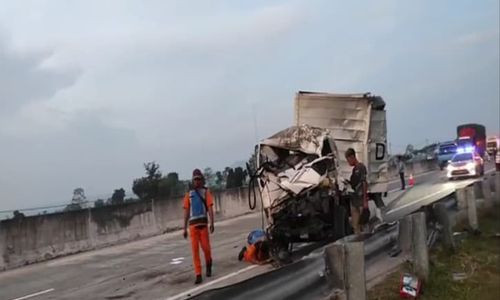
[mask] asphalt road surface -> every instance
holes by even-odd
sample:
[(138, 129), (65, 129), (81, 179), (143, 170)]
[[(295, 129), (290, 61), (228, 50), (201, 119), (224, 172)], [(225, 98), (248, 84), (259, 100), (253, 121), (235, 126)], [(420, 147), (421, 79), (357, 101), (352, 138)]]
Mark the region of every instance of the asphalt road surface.
[[(237, 254), (245, 242), (248, 232), (261, 226), (261, 214), (253, 214), (216, 223), (215, 234), (211, 236), (214, 261), (214, 276), (199, 286), (193, 286), (194, 278), (192, 268), (189, 242), (183, 239), (180, 231), (125, 244), (56, 259), (0, 273), (0, 299), (5, 300), (44, 299), (182, 299), (207, 289), (225, 285), (266, 272), (272, 268), (270, 265), (262, 266), (248, 265), (237, 260)], [(412, 193), (420, 197), (451, 188), (455, 185), (464, 185), (467, 181), (447, 182), (443, 172), (436, 171), (416, 176), (416, 186), (403, 194), (399, 190), (399, 181), (393, 181), (390, 186), (391, 193), (386, 201), (393, 199), (390, 210), (386, 215), (395, 218), (413, 209), (412, 203), (416, 196), (410, 197)]]

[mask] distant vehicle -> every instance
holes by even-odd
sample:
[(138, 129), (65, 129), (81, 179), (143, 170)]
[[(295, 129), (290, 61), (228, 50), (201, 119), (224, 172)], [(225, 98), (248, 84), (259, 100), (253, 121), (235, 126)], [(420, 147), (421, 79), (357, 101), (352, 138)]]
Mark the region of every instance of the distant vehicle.
[(456, 141), (448, 141), (450, 142), (445, 142), (440, 144), (439, 146), (438, 155), (438, 161), (440, 169), (442, 170), (447, 166), (449, 159), (450, 161), (457, 152), (457, 146), (455, 142)]
[(487, 138), (486, 150), (489, 155), (491, 156), (495, 156), (495, 155), (498, 151), (500, 147), (500, 138), (496, 136), (491, 136)]
[(457, 126), (457, 153), (474, 152), (478, 153), (483, 159), (486, 149), (486, 131), (484, 126), (479, 124), (465, 124)]
[(450, 180), (456, 178), (474, 176), (478, 177), (484, 175), (484, 161), (478, 153), (467, 152), (465, 153), (459, 153), (455, 154), (449, 163), (447, 169), (447, 176)]
[(500, 173), (500, 151), (497, 151), (495, 158), (496, 171), (499, 171)]

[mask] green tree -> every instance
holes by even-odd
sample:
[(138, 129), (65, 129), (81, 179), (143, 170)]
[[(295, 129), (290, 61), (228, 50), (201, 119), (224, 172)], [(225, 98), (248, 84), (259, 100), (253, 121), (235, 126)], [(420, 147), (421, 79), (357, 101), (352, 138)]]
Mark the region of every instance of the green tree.
[(79, 204), (79, 205), (83, 204), (86, 200), (86, 198), (85, 193), (83, 188), (80, 187), (75, 189), (74, 188), (72, 200), (71, 202), (74, 204)]
[(80, 204), (76, 203), (70, 203), (72, 204), (67, 205), (64, 210), (65, 212), (70, 211), (74, 211), (81, 210), (82, 208), (82, 206)]
[(167, 174), (167, 176), (162, 178), (159, 183), (159, 196), (167, 198), (171, 197), (176, 196), (182, 193), (183, 189), (183, 184), (180, 182), (178, 174), (179, 173), (173, 172)]
[(240, 167), (238, 167), (234, 169), (233, 182), (233, 188), (240, 187), (242, 187), (244, 183), (245, 179), (245, 174), (242, 168)]
[(208, 167), (204, 169), (203, 173), (205, 180), (205, 182), (206, 186), (210, 187), (214, 187), (216, 184), (216, 176), (213, 171), (212, 168)]
[(96, 208), (105, 206), (105, 201), (103, 199), (99, 199), (95, 201), (94, 206), (95, 208), (96, 206)]
[(133, 192), (142, 200), (149, 200), (157, 198), (159, 194), (159, 186), (162, 179), (162, 175), (159, 169), (159, 164), (154, 162), (144, 163), (144, 167), (146, 172), (146, 176), (134, 180), (132, 187)]
[(244, 186), (248, 185), (247, 184), (248, 170), (246, 169), (244, 169), (243, 172), (243, 176), (242, 185)]
[(221, 171), (217, 171), (215, 175), (215, 186), (217, 190), (221, 190), (223, 186), (224, 178), (223, 173)]
[(141, 178), (135, 179), (133, 182), (132, 189), (133, 193), (139, 197), (139, 199), (146, 199), (150, 198), (150, 192), (149, 183), (147, 179), (148, 178), (143, 177)]
[(254, 152), (250, 157), (247, 163), (247, 174), (250, 175), (254, 174), (256, 172), (257, 166), (256, 154)]
[(162, 175), (162, 174), (159, 170), (160, 166), (156, 162), (152, 161), (154, 162), (144, 163), (144, 167), (146, 172), (147, 178), (151, 180), (157, 180), (161, 179)]
[(233, 169), (228, 167), (225, 169), (226, 175), (226, 188), (228, 189), (232, 188), (236, 186), (235, 175), (235, 173)]
[(111, 198), (111, 202), (113, 205), (120, 204), (124, 203), (124, 201), (126, 194), (124, 189), (122, 188), (118, 189), (115, 189), (113, 193)]
[(15, 210), (13, 213), (13, 218), (16, 219), (23, 218), (26, 216), (23, 213), (18, 210)]

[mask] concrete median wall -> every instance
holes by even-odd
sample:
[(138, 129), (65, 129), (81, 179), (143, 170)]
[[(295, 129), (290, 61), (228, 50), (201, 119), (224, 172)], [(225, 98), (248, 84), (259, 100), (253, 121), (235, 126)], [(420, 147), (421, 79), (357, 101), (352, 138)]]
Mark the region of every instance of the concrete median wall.
[[(69, 212), (65, 212), (5, 220), (0, 222), (0, 270), (3, 270), (42, 261), (57, 257), (89, 250), (160, 234), (182, 228), (183, 211), (182, 206), (182, 196), (177, 198), (148, 201), (142, 201)], [(214, 193), (216, 220), (226, 219), (249, 213), (248, 202), (248, 188), (241, 188)]]
[[(8, 269), (61, 256), (89, 250), (160, 234), (182, 228), (182, 196), (172, 199), (165, 199), (150, 201), (142, 201), (69, 212), (65, 212), (6, 220), (0, 221), (0, 270)], [(218, 220), (230, 218), (249, 213), (247, 187), (219, 192), (214, 192), (216, 219)], [(417, 174), (436, 169), (436, 165), (434, 161), (416, 163), (407, 166), (407, 173)], [(260, 210), (260, 199), (257, 195), (257, 211)], [(397, 176), (397, 170), (390, 170), (392, 175)]]

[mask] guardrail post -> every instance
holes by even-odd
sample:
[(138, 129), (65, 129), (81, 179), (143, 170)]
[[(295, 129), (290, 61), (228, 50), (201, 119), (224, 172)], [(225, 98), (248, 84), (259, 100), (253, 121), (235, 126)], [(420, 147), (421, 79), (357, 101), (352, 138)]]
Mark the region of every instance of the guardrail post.
[(419, 212), (412, 215), (412, 248), (413, 268), (416, 275), (425, 282), (427, 281), (429, 274), (429, 261), (427, 243), (427, 230), (426, 217), (424, 212)]
[(473, 185), (475, 198), (478, 199), (483, 198), (484, 200), (483, 189), (482, 191), (481, 181), (475, 181)]
[(364, 255), (364, 242), (343, 242), (339, 241), (329, 246), (325, 250), (325, 263), (328, 270), (330, 282), (333, 288), (333, 292), (330, 296), (330, 299), (343, 300), (366, 300), (366, 294), (365, 262)]
[(443, 242), (444, 246), (450, 251), (454, 251), (456, 246), (455, 247), (455, 242), (453, 236), (452, 226), (450, 218), (445, 203), (439, 202), (434, 205), (434, 211), (438, 220), (442, 227), (441, 236), (442, 234)]
[(492, 207), (493, 205), (493, 201), (490, 187), (490, 183), (487, 177), (485, 180), (480, 182), (481, 187), (482, 191), (483, 198), (485, 202), (485, 207), (488, 208)]
[(466, 188), (467, 202), (467, 213), (469, 226), (470, 226), (472, 230), (477, 232), (479, 230), (477, 214), (476, 200), (474, 191), (474, 187), (470, 186)]
[(467, 206), (467, 197), (466, 188), (464, 187), (465, 188), (460, 188), (456, 190), (455, 194), (457, 202), (457, 206), (458, 210), (456, 218), (456, 222), (459, 223), (464, 221), (468, 221)]
[(455, 193), (456, 193), (456, 198), (458, 206), (458, 210), (460, 211), (466, 209), (467, 207), (467, 198), (466, 189), (464, 188), (459, 188), (461, 189), (457, 189)]
[(398, 237), (399, 247), (402, 252), (402, 253), (407, 255), (411, 253), (412, 247), (412, 220), (411, 215), (409, 215), (399, 220), (398, 227)]

